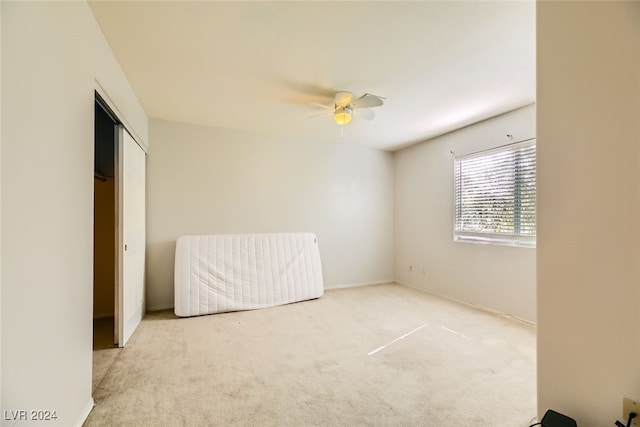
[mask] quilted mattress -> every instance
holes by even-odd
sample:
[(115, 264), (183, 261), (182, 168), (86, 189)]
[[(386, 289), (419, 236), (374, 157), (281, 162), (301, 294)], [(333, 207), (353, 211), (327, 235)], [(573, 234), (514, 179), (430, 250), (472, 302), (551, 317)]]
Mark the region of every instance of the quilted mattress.
[(175, 261), (175, 315), (185, 317), (232, 311), (257, 309), (317, 298), (323, 295), (324, 289), (320, 255), (316, 236), (311, 233), (281, 233), (271, 234), (184, 236), (177, 239)]

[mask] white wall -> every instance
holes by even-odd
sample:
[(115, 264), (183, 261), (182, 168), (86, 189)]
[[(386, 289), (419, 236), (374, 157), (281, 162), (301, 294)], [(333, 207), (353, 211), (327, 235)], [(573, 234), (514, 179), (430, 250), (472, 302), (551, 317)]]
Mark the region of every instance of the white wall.
[(396, 152), (394, 165), (395, 173), (395, 280), (406, 285), (495, 310), (508, 313), (530, 321), (535, 321), (535, 249), (528, 248), (453, 242), (454, 205), (453, 158), (451, 152), (460, 155), (506, 144), (512, 141), (505, 136), (512, 134), (514, 142), (535, 137), (535, 107), (532, 105)]
[[(2, 188), (1, 171), (0, 174), (0, 321), (2, 318), (2, 263), (1, 261), (2, 257), (2, 198)], [(2, 407), (2, 368), (1, 370), (2, 362), (2, 329), (0, 323), (0, 410)], [(2, 28), (2, 16), (3, 2), (0, 2), (0, 83), (2, 80), (2, 44), (1, 40)], [(0, 130), (0, 166), (2, 163), (1, 153), (2, 151), (2, 133)], [(2, 129), (2, 102), (0, 102), (0, 129)]]
[(551, 407), (575, 418), (580, 427), (609, 426), (622, 417), (622, 396), (640, 399), (640, 230), (638, 223), (640, 210), (640, 2), (537, 2), (537, 65), (538, 245), (537, 249), (538, 327), (538, 379), (539, 413)]
[[(137, 132), (146, 139), (147, 129), (146, 117), (104, 39), (87, 4), (83, 2), (2, 2), (1, 30), (2, 54), (1, 121), (2, 156), (1, 160), (2, 252), (1, 266), (2, 294), (1, 308), (2, 362), (2, 410), (39, 409), (57, 411), (58, 421), (44, 423), (49, 426), (71, 426), (80, 425), (91, 406), (92, 338), (92, 265), (94, 94), (97, 79), (120, 111)], [(43, 425), (43, 421), (19, 422), (20, 426)], [(14, 425), (3, 416), (2, 425)]]
[(173, 306), (173, 272), (175, 241), (180, 235), (310, 231), (318, 235), (326, 287), (391, 281), (393, 277), (392, 263), (393, 193), (392, 154), (359, 146), (346, 140), (338, 143), (313, 143), (296, 140), (276, 141), (265, 135), (236, 132), (157, 120), (151, 120), (150, 131), (153, 147), (148, 156), (147, 299), (149, 310)]

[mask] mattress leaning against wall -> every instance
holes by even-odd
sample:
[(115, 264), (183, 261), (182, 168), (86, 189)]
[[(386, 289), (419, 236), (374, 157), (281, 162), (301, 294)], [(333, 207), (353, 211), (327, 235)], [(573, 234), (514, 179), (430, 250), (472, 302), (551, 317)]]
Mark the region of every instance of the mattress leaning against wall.
[(317, 237), (312, 233), (278, 233), (266, 234), (182, 236), (177, 240), (175, 263), (175, 315), (183, 317), (242, 310), (249, 310), (281, 305), (321, 297), (324, 291), (323, 277)]

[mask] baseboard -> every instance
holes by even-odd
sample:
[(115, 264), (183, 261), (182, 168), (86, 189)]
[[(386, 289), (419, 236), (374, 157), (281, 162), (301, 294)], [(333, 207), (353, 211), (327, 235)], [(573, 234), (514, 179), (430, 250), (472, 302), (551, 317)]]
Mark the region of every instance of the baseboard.
[[(385, 280), (370, 282), (355, 283), (345, 284), (329, 285), (324, 287), (325, 290), (337, 289), (358, 287), (365, 286), (385, 284), (389, 284), (394, 283), (394, 280), (390, 279)], [(148, 306), (146, 310), (148, 312), (171, 309), (175, 308), (173, 304), (166, 305), (160, 305)]]
[(394, 280), (393, 282), (403, 286), (405, 286), (418, 291), (424, 292), (433, 296), (447, 300), (456, 303), (464, 305), (471, 308), (490, 313), (495, 315), (506, 316), (527, 324), (536, 326), (536, 323), (519, 317), (512, 314), (503, 312), (480, 305), (465, 301), (461, 300), (445, 295), (436, 293), (432, 291), (421, 288), (399, 280)]
[(385, 280), (372, 282), (357, 283), (347, 284), (329, 285), (324, 288), (326, 290), (336, 289), (349, 288), (374, 285), (387, 284), (394, 283), (394, 281), (390, 279), (387, 279), (389, 280)]
[(158, 305), (150, 306), (146, 306), (146, 310), (145, 312), (159, 311), (164, 310), (171, 309), (175, 308), (173, 304), (166, 304), (164, 305)]
[(90, 398), (90, 399), (87, 405), (83, 411), (81, 412), (80, 416), (74, 426), (78, 427), (82, 427), (92, 410), (95, 404), (93, 398)]

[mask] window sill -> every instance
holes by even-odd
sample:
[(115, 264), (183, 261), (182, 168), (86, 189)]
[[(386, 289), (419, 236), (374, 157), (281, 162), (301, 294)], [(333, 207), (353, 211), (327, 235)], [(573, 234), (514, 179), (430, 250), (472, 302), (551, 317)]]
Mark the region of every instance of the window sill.
[(498, 238), (490, 237), (468, 236), (458, 236), (454, 236), (454, 242), (459, 243), (466, 243), (486, 245), (508, 246), (513, 247), (519, 247), (532, 249), (536, 249), (536, 244), (535, 240), (520, 240), (512, 238)]

